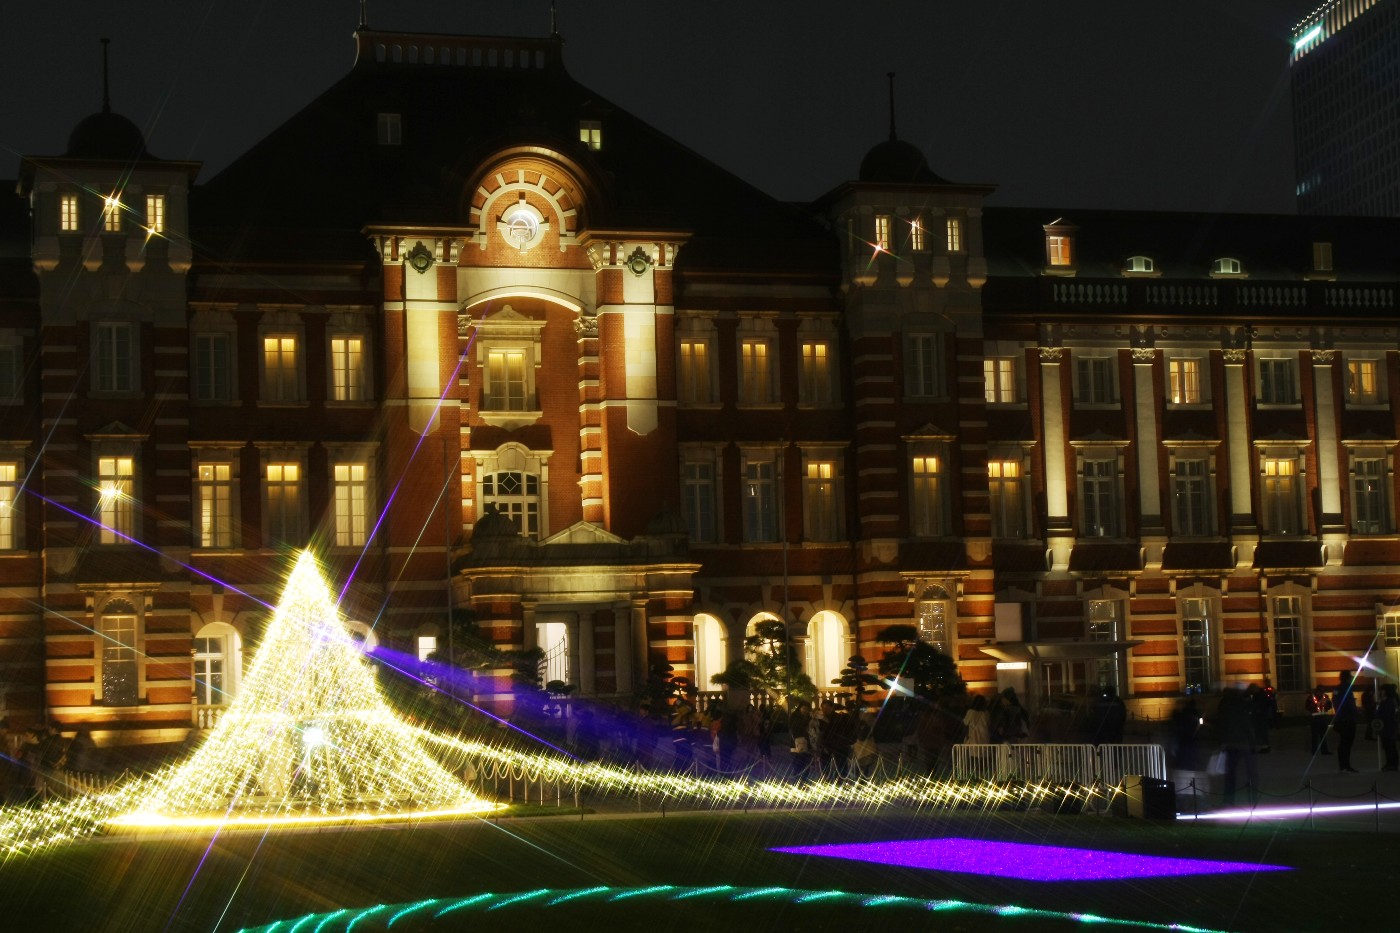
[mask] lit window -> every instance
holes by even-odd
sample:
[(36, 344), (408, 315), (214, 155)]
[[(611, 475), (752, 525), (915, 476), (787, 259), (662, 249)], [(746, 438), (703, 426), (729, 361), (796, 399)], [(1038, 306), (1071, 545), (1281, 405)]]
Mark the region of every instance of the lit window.
[(1348, 359), (1347, 364), (1347, 399), (1349, 403), (1357, 405), (1370, 405), (1380, 403), (1379, 363), (1374, 359)]
[(358, 336), (344, 336), (331, 338), (332, 398), (336, 401), (359, 401), (366, 398), (363, 352), (363, 339)]
[(1213, 533), (1211, 501), (1212, 495), (1208, 461), (1202, 457), (1176, 459), (1173, 466), (1172, 483), (1174, 534), (1185, 536), (1205, 536)]
[(919, 640), (945, 654), (950, 653), (950, 631), (949, 620), (952, 601), (941, 587), (928, 587), (916, 604), (915, 617)]
[(743, 489), (743, 521), (744, 541), (752, 543), (768, 543), (778, 541), (777, 500), (777, 460), (770, 459), (746, 459), (744, 466)]
[(989, 495), (993, 537), (1020, 539), (1026, 535), (1026, 514), (1021, 463), (1013, 458), (988, 461)]
[(984, 383), (985, 401), (989, 404), (1006, 404), (1018, 401), (1016, 370), (1016, 359), (1011, 357), (984, 358)]
[(128, 323), (116, 323), (100, 322), (94, 325), (96, 339), (94, 375), (96, 392), (130, 392), (134, 389), (133, 371), (134, 367), (133, 338), (133, 326)]
[(20, 471), (19, 464), (12, 462), (0, 463), (0, 550), (14, 550), (20, 546), (19, 532), (22, 526), (18, 518), (19, 500), (18, 496)]
[(120, 199), (115, 196), (109, 196), (104, 200), (103, 215), (103, 221), (104, 231), (110, 233), (120, 232), (122, 228), (121, 219), (122, 205)]
[(590, 149), (596, 151), (601, 149), (601, 138), (602, 128), (601, 121), (593, 120), (581, 120), (579, 126), (580, 141)]
[[(1093, 600), (1089, 601), (1088, 638), (1094, 642), (1117, 642), (1123, 639), (1122, 601), (1109, 599), (1107, 600)], [(1093, 676), (1099, 689), (1111, 687), (1117, 690), (1119, 686), (1119, 666), (1116, 654), (1112, 657), (1095, 659)]]
[(772, 399), (772, 374), (770, 366), (770, 344), (767, 339), (747, 338), (740, 341), (740, 358), (740, 404), (768, 404)]
[(271, 402), (297, 401), (300, 397), (297, 344), (297, 337), (290, 335), (270, 335), (263, 338), (263, 400)]
[(193, 382), (195, 401), (228, 401), (231, 397), (231, 368), (230, 335), (226, 333), (204, 333), (194, 335), (194, 377)]
[(368, 531), (368, 491), (367, 466), (363, 463), (340, 463), (334, 465), (333, 474), (334, 485), (335, 543), (339, 546), (361, 546), (366, 543)]
[(833, 461), (810, 461), (805, 464), (805, 470), (803, 494), (805, 537), (814, 541), (838, 541), (842, 534), (842, 519), (840, 476), (838, 464)]
[(961, 218), (947, 218), (946, 226), (947, 242), (947, 248), (949, 253), (960, 253), (963, 249), (963, 239)]
[(1077, 400), (1083, 404), (1113, 404), (1117, 398), (1114, 362), (1110, 357), (1087, 356), (1076, 356)]
[(1188, 694), (1203, 694), (1212, 691), (1215, 682), (1214, 663), (1214, 644), (1211, 600), (1199, 598), (1182, 598), (1181, 602), (1184, 673), (1184, 692)]
[(1314, 242), (1312, 246), (1313, 250), (1313, 270), (1317, 272), (1333, 272), (1332, 244), (1328, 242)]
[(377, 114), (377, 138), (379, 146), (399, 146), (402, 142), (402, 126), (400, 113), (382, 112)]
[(874, 246), (879, 251), (888, 251), (890, 247), (890, 215), (878, 214), (875, 218), (875, 231)]
[(1125, 271), (1132, 273), (1149, 273), (1153, 272), (1155, 267), (1153, 259), (1146, 256), (1138, 255), (1129, 257), (1126, 264)]
[(1238, 275), (1242, 273), (1242, 266), (1240, 261), (1235, 258), (1224, 257), (1215, 260), (1212, 266), (1212, 273), (1218, 275)]
[(1194, 358), (1173, 358), (1168, 361), (1168, 379), (1169, 401), (1174, 404), (1197, 404), (1203, 401), (1201, 385), (1201, 360)]
[(911, 249), (916, 252), (925, 250), (925, 234), (922, 217), (917, 217), (911, 222), (910, 241)]
[(703, 339), (686, 338), (680, 341), (680, 348), (678, 374), (678, 400), (683, 403), (698, 404), (709, 404), (713, 399), (709, 340)]
[(1113, 458), (1087, 458), (1082, 461), (1080, 481), (1083, 512), (1083, 526), (1081, 532), (1084, 537), (1115, 537), (1121, 534), (1120, 517), (1117, 460)]
[(695, 543), (713, 543), (717, 541), (715, 465), (712, 460), (688, 459), (682, 463), (682, 488), (684, 517), (691, 541)]
[(80, 217), (79, 212), (79, 200), (76, 194), (67, 193), (60, 196), (60, 202), (59, 229), (64, 232), (75, 232), (79, 230)]
[(1300, 522), (1297, 483), (1297, 464), (1295, 458), (1265, 458), (1262, 463), (1262, 497), (1264, 531), (1269, 534), (1296, 534), (1300, 532)]
[(165, 227), (166, 197), (160, 194), (147, 194), (146, 199), (146, 218), (148, 231), (157, 234), (164, 233)]
[(1047, 257), (1048, 265), (1055, 267), (1066, 267), (1072, 265), (1072, 249), (1071, 240), (1068, 236), (1058, 235), (1049, 235), (1046, 237)]
[(1384, 639), (1384, 647), (1394, 649), (1400, 648), (1400, 612), (1388, 612), (1383, 615), (1380, 631)]
[(799, 390), (799, 400), (804, 403), (819, 405), (829, 404), (832, 400), (832, 386), (829, 359), (830, 344), (824, 341), (804, 341), (801, 347), (802, 357)]
[(909, 395), (915, 397), (935, 397), (941, 394), (941, 385), (939, 361), (939, 341), (937, 335), (929, 334), (913, 334), (906, 338), (906, 359), (905, 363), (906, 387)]
[(130, 609), (126, 602), (118, 602), (103, 613), (101, 621), (102, 703), (108, 706), (133, 706), (137, 704), (139, 692), (137, 637), (137, 616)]
[(482, 476), (483, 505), (494, 505), (500, 513), (510, 520), (519, 534), (529, 538), (537, 538), (540, 533), (540, 485), (538, 475), (517, 471), (502, 471)]
[(529, 386), (527, 368), (527, 355), (525, 349), (491, 349), (487, 354), (482, 406), (487, 411), (530, 411)]
[(1259, 395), (1261, 403), (1270, 404), (1292, 405), (1298, 402), (1297, 387), (1297, 361), (1292, 358), (1266, 358), (1259, 361), (1259, 374), (1260, 378)]
[(196, 706), (227, 706), (228, 702), (224, 681), (225, 647), (225, 639), (221, 637), (201, 637), (193, 639), (194, 662), (195, 700)]
[(1385, 462), (1380, 456), (1359, 456), (1352, 460), (1352, 493), (1353, 531), (1357, 534), (1384, 534), (1390, 531)]
[(1275, 670), (1274, 684), (1278, 690), (1294, 691), (1306, 689), (1310, 686), (1305, 654), (1302, 598), (1297, 596), (1280, 596), (1273, 599), (1274, 656)]
[(134, 460), (130, 457), (103, 457), (98, 459), (98, 538), (100, 544), (115, 544), (125, 542), (133, 533), (133, 523), (134, 515), (132, 502), (134, 475)]
[(943, 485), (941, 471), (941, 461), (938, 456), (926, 455), (913, 455), (911, 463), (911, 498), (910, 507), (911, 535), (918, 537), (938, 536), (947, 533), (945, 517), (946, 511), (943, 501)]
[(438, 651), (438, 638), (435, 636), (417, 636), (417, 656), (420, 661), (427, 661), (431, 655)]
[(265, 482), (264, 547), (282, 544), (301, 545), (304, 537), (301, 498), (301, 465), (296, 462), (269, 462), (265, 468)]
[(199, 546), (203, 548), (230, 548), (233, 544), (233, 532), (232, 511), (233, 500), (231, 463), (201, 463), (198, 468), (199, 524)]

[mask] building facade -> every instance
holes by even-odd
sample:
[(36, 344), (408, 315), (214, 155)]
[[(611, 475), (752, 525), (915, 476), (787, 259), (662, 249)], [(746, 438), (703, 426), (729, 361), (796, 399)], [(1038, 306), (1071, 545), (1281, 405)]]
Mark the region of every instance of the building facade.
[(1293, 113), (1298, 207), (1301, 213), (1319, 215), (1349, 214), (1400, 217), (1400, 0), (1328, 0), (1294, 27), (1290, 74)]
[[(952, 183), (932, 173), (920, 149), (893, 137), (873, 148), (853, 178), (809, 205), (775, 202), (569, 78), (560, 41), (361, 32), (351, 72), (216, 177), (195, 186), (198, 164), (155, 159), (132, 124), (106, 110), (79, 123), (63, 156), (26, 158), (0, 221), (0, 375), (6, 403), (0, 416), (0, 675), (9, 716), (93, 727), (99, 742), (166, 741), (212, 723), (233, 695), (296, 548), (314, 547), (341, 591), (346, 616), (366, 641), (421, 654), (442, 647), (452, 611), (466, 610), (499, 646), (543, 648), (547, 674), (598, 700), (627, 703), (660, 666), (702, 685), (736, 659), (757, 622), (781, 620), (816, 684), (829, 687), (852, 654), (880, 658), (885, 628), (905, 624), (952, 657), (975, 692), (1016, 685), (1039, 705), (1115, 686), (1141, 715), (1157, 715), (1183, 694), (1270, 677), (1286, 701), (1400, 639), (1393, 393), (1400, 390), (1399, 227), (1392, 221), (1021, 210), (985, 206), (991, 185)], [(508, 705), (508, 671), (481, 680), (476, 700)]]

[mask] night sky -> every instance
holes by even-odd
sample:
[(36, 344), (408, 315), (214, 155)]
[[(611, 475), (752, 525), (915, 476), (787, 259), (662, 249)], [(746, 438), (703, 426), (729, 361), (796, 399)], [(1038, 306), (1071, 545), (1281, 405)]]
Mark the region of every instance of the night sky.
[[(924, 148), (933, 170), (950, 180), (998, 184), (997, 205), (1294, 212), (1288, 81), (1289, 28), (1321, 0), (865, 0), (670, 0), (656, 5), (559, 0), (567, 67), (580, 82), (777, 197), (806, 201), (855, 176), (863, 153), (889, 133), (885, 72), (897, 71), (898, 135)], [(61, 154), (73, 124), (101, 106), (101, 36), (112, 38), (112, 107), (146, 128), (150, 150), (159, 157), (200, 160), (206, 180), (352, 67), (359, 0), (140, 0), (39, 0), (10, 15), (0, 65), (0, 177), (14, 177), (20, 154)], [(485, 3), (468, 0), (370, 0), (371, 28), (493, 35), (545, 35), (549, 28), (549, 0)]]

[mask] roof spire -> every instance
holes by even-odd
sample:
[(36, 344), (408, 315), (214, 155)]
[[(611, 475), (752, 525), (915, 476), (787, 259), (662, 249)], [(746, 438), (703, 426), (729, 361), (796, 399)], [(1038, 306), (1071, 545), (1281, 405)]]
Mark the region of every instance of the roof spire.
[(110, 42), (110, 38), (102, 38), (101, 41), (103, 48), (103, 99), (102, 112), (107, 113), (111, 113), (109, 89), (108, 48)]
[(358, 27), (358, 30), (366, 30), (368, 27), (367, 6), (368, 0), (360, 0), (360, 19)]
[(896, 73), (892, 71), (887, 73), (889, 89), (889, 139), (892, 141), (897, 140), (895, 118), (895, 104), (894, 81)]
[(550, 0), (550, 38), (558, 38), (557, 11), (557, 0)]

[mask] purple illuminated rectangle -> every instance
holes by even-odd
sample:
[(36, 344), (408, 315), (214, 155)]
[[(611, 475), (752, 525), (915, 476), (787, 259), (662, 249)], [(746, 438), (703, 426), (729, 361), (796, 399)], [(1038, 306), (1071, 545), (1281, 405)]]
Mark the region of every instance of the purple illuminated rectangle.
[(775, 848), (779, 852), (856, 860), (897, 866), (1040, 881), (1116, 880), (1134, 878), (1292, 870), (1286, 866), (1212, 860), (1165, 857), (1108, 851), (959, 838), (944, 838)]

